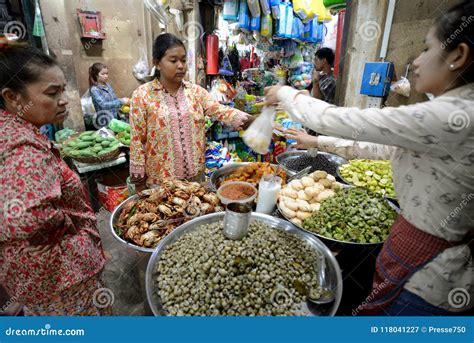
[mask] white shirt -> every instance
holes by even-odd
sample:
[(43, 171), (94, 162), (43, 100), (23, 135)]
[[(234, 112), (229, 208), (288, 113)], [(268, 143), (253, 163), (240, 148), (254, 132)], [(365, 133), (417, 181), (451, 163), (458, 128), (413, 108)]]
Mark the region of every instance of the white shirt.
[[(305, 95), (289, 87), (282, 87), (278, 92), (277, 96), (294, 120), (300, 121), (304, 126), (326, 135), (347, 139), (352, 142), (338, 140), (332, 137), (320, 137), (319, 142), (320, 147), (348, 158), (391, 159), (395, 189), (403, 217), (422, 231), (452, 242), (462, 241), (469, 233), (474, 233), (474, 85), (470, 84), (450, 91), (428, 102), (394, 108), (370, 109), (347, 108), (337, 107)], [(474, 307), (474, 272), (473, 259), (467, 244), (447, 249), (413, 275), (404, 287), (432, 304), (450, 311), (459, 312)], [(354, 144), (354, 140), (378, 144), (358, 142)], [(458, 297), (463, 292), (463, 298)]]

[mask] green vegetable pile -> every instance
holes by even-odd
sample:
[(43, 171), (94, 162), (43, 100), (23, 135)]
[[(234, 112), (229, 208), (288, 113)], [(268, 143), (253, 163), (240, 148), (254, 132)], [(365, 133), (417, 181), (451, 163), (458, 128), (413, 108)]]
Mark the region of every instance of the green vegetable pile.
[(100, 157), (105, 155), (119, 148), (120, 142), (116, 139), (112, 137), (102, 137), (94, 131), (88, 131), (81, 133), (79, 137), (75, 139), (68, 142), (62, 149), (63, 154), (73, 157)]
[(389, 205), (385, 199), (372, 193), (366, 189), (357, 187), (350, 187), (342, 190), (333, 197), (324, 200), (321, 204), (320, 210), (308, 218), (303, 221), (303, 228), (328, 238), (335, 239), (341, 241), (359, 243), (377, 243), (382, 242), (386, 239), (397, 216), (397, 212)]
[(342, 165), (339, 169), (340, 175), (348, 182), (356, 186), (366, 188), (375, 193), (392, 198), (396, 198), (393, 182), (393, 179), (390, 160), (351, 160), (348, 164)]
[(118, 133), (116, 136), (117, 139), (123, 144), (127, 146), (130, 146), (130, 132), (124, 131), (125, 132)]

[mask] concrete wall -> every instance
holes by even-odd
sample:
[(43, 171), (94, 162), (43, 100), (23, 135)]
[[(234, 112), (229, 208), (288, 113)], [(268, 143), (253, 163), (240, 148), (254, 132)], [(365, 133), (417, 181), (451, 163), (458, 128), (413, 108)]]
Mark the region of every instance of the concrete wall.
[[(349, 11), (351, 12), (344, 65), (344, 70), (339, 85), (339, 105), (352, 106), (363, 108), (367, 107), (367, 96), (359, 94), (364, 66), (366, 62), (378, 61), (385, 23), (386, 14), (389, 0), (358, 0), (349, 2)], [(396, 4), (388, 47), (387, 60), (395, 63), (395, 74), (399, 77), (405, 74), (406, 65), (414, 60), (424, 48), (423, 39), (437, 16), (457, 2), (457, 0), (398, 0)], [(412, 85), (412, 90), (410, 98), (391, 93), (386, 102), (386, 106), (397, 106), (426, 100), (426, 95), (418, 94), (414, 91), (414, 83), (411, 72), (408, 77)]]
[[(387, 56), (387, 60), (392, 61), (395, 66), (395, 72), (398, 77), (404, 76), (407, 64), (412, 63), (425, 47), (423, 41), (435, 18), (436, 18), (458, 2), (457, 0), (419, 0), (415, 1), (398, 1), (395, 9)], [(412, 91), (409, 99), (391, 92), (387, 100), (387, 105), (392, 106), (396, 106), (415, 103), (426, 100), (426, 95), (414, 92), (413, 70), (411, 66), (408, 77), (412, 86)]]

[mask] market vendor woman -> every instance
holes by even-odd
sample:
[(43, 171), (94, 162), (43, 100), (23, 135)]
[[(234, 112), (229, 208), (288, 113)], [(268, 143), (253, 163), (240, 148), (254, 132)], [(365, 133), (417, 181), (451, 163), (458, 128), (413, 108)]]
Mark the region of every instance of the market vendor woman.
[(157, 37), (154, 43), (153, 52), (154, 63), (158, 73), (156, 79), (141, 86), (134, 92), (131, 101), (131, 112), (130, 116), (131, 132), (130, 159), (130, 171), (135, 180), (145, 177), (147, 185), (158, 184), (165, 178), (173, 178), (199, 181), (203, 174), (204, 168), (204, 154), (206, 146), (205, 127), (205, 117), (211, 117), (237, 128), (245, 124), (251, 118), (248, 114), (222, 105), (212, 98), (206, 90), (197, 85), (184, 81), (186, 70), (186, 51), (183, 42), (172, 34), (166, 33)]
[[(312, 129), (326, 135), (350, 140), (356, 132), (358, 140), (378, 144), (374, 148), (391, 160), (395, 188), (401, 208), (401, 214), (395, 223), (377, 259), (376, 270), (372, 293), (366, 298), (370, 301), (361, 313), (380, 315), (448, 315), (472, 310), (474, 303), (474, 277), (473, 256), (468, 243), (472, 246), (472, 236), (474, 229), (474, 91), (474, 25), (464, 25), (466, 18), (474, 18), (474, 1), (465, 1), (441, 16), (429, 31), (425, 40), (426, 48), (414, 62), (417, 92), (435, 94), (435, 100), (396, 108), (388, 107), (381, 109), (340, 108), (305, 95), (289, 87), (273, 87), (266, 90), (267, 102), (271, 104), (281, 101), (295, 119)], [(353, 147), (359, 158), (373, 157), (372, 149), (355, 142)], [(324, 143), (318, 146), (326, 148), (330, 145), (331, 139), (324, 138)], [(394, 146), (395, 148), (381, 149), (381, 144)], [(339, 147), (336, 140), (333, 146)]]
[(105, 263), (104, 256), (94, 214), (86, 201), (80, 179), (65, 163), (46, 136), (41, 134), (39, 128), (46, 124), (61, 124), (68, 115), (65, 91), (66, 81), (62, 71), (53, 59), (39, 50), (26, 46), (13, 45), (4, 40), (0, 47), (0, 62), (2, 70), (0, 77), (0, 186), (0, 202), (3, 212), (0, 216), (0, 282), (10, 296), (23, 305), (25, 315), (102, 315), (111, 313), (110, 308), (96, 307), (94, 299), (103, 287), (99, 277)]

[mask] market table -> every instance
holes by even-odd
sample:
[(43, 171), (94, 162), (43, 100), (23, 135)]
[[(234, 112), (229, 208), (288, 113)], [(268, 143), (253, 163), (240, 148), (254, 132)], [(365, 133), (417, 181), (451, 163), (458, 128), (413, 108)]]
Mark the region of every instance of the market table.
[(96, 181), (97, 173), (102, 170), (112, 168), (123, 165), (127, 162), (127, 154), (123, 151), (118, 157), (112, 160), (101, 163), (87, 164), (89, 163), (83, 163), (73, 160), (74, 166), (79, 174), (87, 179), (87, 181), (91, 203), (92, 208), (94, 212), (98, 212), (100, 208), (98, 197)]

